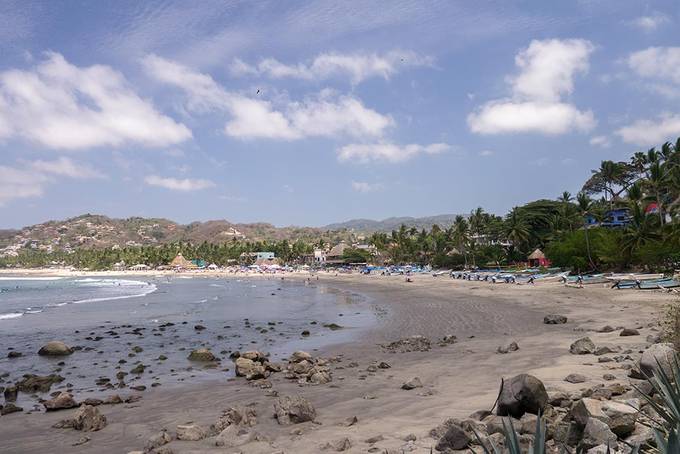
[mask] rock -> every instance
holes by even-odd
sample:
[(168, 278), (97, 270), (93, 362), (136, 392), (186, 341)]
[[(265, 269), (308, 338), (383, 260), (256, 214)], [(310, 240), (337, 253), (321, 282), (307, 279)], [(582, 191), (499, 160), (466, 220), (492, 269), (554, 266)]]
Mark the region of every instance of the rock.
[(325, 384), (331, 382), (332, 380), (331, 376), (329, 372), (325, 370), (319, 370), (315, 371), (312, 371), (311, 375), (308, 376), (308, 381), (314, 384)]
[(439, 440), (435, 448), (437, 451), (458, 450), (464, 449), (470, 444), (470, 439), (463, 429), (453, 424)]
[(527, 412), (534, 414), (544, 410), (549, 400), (548, 395), (542, 382), (535, 377), (527, 374), (520, 374), (504, 381), (501, 390), (498, 401), (497, 413), (500, 417), (510, 415), (514, 417), (519, 418)]
[(314, 407), (308, 400), (301, 396), (283, 396), (285, 397), (278, 398), (274, 405), (275, 414), (277, 421), (280, 425), (287, 425), (300, 423), (314, 420), (316, 416), (316, 412)]
[(211, 351), (205, 348), (200, 348), (195, 350), (194, 350), (189, 354), (188, 359), (192, 361), (196, 361), (207, 362), (215, 361), (216, 357)]
[(289, 362), (294, 363), (298, 363), (302, 361), (306, 361), (310, 362), (314, 361), (312, 355), (306, 352), (302, 351), (296, 351), (289, 357)]
[(413, 378), (402, 384), (401, 388), (405, 390), (412, 390), (417, 388), (421, 388), (424, 386), (419, 378), (420, 377), (413, 377)]
[(6, 402), (14, 402), (17, 400), (18, 392), (18, 388), (15, 386), (9, 386), (4, 389), (3, 393), (5, 401)]
[(570, 353), (575, 354), (581, 355), (586, 354), (591, 354), (595, 352), (596, 348), (592, 341), (589, 337), (585, 337), (578, 340), (571, 344), (570, 349)]
[(198, 331), (202, 331), (206, 329), (206, 327), (202, 325), (198, 324), (194, 326), (194, 330)]
[(64, 356), (69, 355), (73, 353), (73, 349), (64, 343), (60, 341), (50, 341), (39, 349), (38, 354), (42, 356)]
[(235, 407), (231, 407), (224, 411), (214, 426), (217, 431), (222, 431), (229, 426), (233, 425), (236, 426), (248, 426), (246, 427), (254, 426), (257, 422), (257, 415), (254, 408), (248, 407), (237, 406)]
[(597, 347), (594, 353), (596, 356), (600, 356), (606, 354), (619, 352), (621, 349), (619, 348), (607, 346), (600, 346), (602, 347)]
[(16, 351), (10, 351), (7, 356), (10, 359), (18, 358), (24, 355), (20, 352)]
[(341, 424), (342, 426), (349, 427), (354, 425), (358, 423), (358, 419), (356, 416), (352, 416), (345, 419)]
[(550, 405), (554, 407), (562, 407), (562, 408), (571, 406), (572, 402), (570, 395), (563, 391), (558, 391), (550, 395), (549, 400)]
[(630, 336), (636, 336), (640, 334), (638, 330), (637, 329), (629, 328), (624, 328), (620, 333), (619, 335), (623, 337)]
[(194, 424), (187, 424), (185, 425), (177, 425), (176, 430), (176, 436), (178, 440), (191, 441), (197, 441), (207, 437), (209, 432), (204, 428), (198, 425)]
[(266, 354), (259, 351), (246, 351), (239, 356), (241, 357), (256, 362), (263, 363), (267, 360), (267, 356)]
[(323, 445), (322, 449), (335, 451), (337, 452), (341, 452), (349, 450), (351, 448), (352, 444), (350, 439), (346, 437), (340, 439), (329, 442)]
[(98, 406), (103, 404), (104, 402), (103, 400), (95, 398), (88, 398), (81, 402), (81, 405), (85, 405)]
[(488, 410), (478, 410), (469, 415), (469, 418), (473, 420), (480, 421), (487, 417), (487, 416), (492, 415), (492, 412)]
[(26, 393), (38, 393), (36, 392), (44, 393), (48, 392), (54, 383), (58, 383), (64, 380), (65, 378), (56, 374), (52, 374), (45, 376), (41, 376), (30, 374), (25, 374), (23, 379), (16, 383), (16, 386), (19, 391)]
[(4, 406), (1, 407), (0, 411), (0, 415), (6, 415), (17, 412), (22, 412), (23, 408), (18, 406), (11, 402), (7, 402)]
[(431, 348), (431, 341), (426, 337), (419, 335), (415, 335), (410, 337), (401, 339), (391, 343), (382, 345), (380, 346), (385, 350), (395, 352), (401, 352), (403, 353), (415, 351), (429, 351)]
[(215, 439), (215, 446), (228, 448), (242, 445), (254, 440), (257, 437), (256, 434), (251, 434), (247, 428), (239, 425), (230, 425), (220, 432)]
[(385, 362), (380, 362), (377, 367), (380, 369), (387, 369), (391, 368), (390, 364), (389, 364)]
[(656, 447), (656, 441), (654, 429), (640, 424), (637, 424), (634, 432), (628, 437), (625, 440), (626, 443), (631, 446), (639, 446), (643, 450), (647, 450), (652, 447)]
[(585, 376), (581, 374), (575, 373), (573, 373), (568, 375), (568, 376), (564, 378), (564, 381), (575, 384), (578, 383), (583, 383), (587, 380)]
[(616, 442), (617, 436), (611, 431), (607, 425), (598, 419), (590, 418), (585, 426), (583, 433), (583, 437), (581, 441), (581, 447), (587, 450), (602, 444), (612, 444)]
[(546, 315), (543, 320), (544, 324), (563, 324), (567, 323), (567, 319), (568, 320), (566, 316), (554, 314), (549, 314), (551, 315)]
[(111, 405), (116, 404), (122, 404), (123, 400), (119, 395), (115, 394), (115, 395), (108, 396), (104, 401), (103, 404)]
[(65, 392), (59, 393), (59, 395), (52, 399), (44, 401), (43, 405), (47, 411), (55, 411), (65, 409), (73, 408), (78, 406), (78, 404), (71, 395)]
[(605, 325), (605, 326), (597, 330), (598, 333), (607, 333), (615, 331), (615, 328), (609, 325)]
[(514, 342), (512, 342), (506, 346), (501, 346), (497, 348), (497, 353), (501, 354), (505, 354), (519, 350), (519, 347), (517, 343), (513, 341)]
[(260, 364), (253, 361), (249, 359), (242, 357), (238, 357), (235, 362), (235, 370), (236, 376), (240, 376), (244, 377), (248, 380), (262, 379), (267, 377), (267, 373), (266, 368)]
[(644, 351), (640, 359), (639, 364), (640, 371), (647, 376), (652, 377), (654, 373), (658, 369), (660, 365), (663, 370), (668, 376), (672, 376), (673, 365), (675, 350), (672, 343), (660, 343), (652, 345)]
[[(635, 428), (638, 412), (632, 407), (624, 403), (613, 401), (602, 401), (590, 398), (583, 398), (574, 405), (571, 411), (572, 418), (583, 427), (591, 420), (596, 419), (607, 425), (612, 432), (620, 436), (624, 436), (632, 432)], [(596, 446), (598, 443), (590, 447)]]
[(145, 370), (145, 366), (143, 364), (139, 364), (132, 369), (131, 369), (130, 373), (138, 375), (143, 374)]
[(151, 452), (155, 449), (168, 443), (172, 442), (172, 437), (166, 430), (162, 430), (162, 431), (155, 435), (149, 438), (145, 446), (145, 452)]
[(88, 405), (82, 405), (77, 411), (72, 419), (73, 423), (72, 427), (77, 430), (85, 431), (85, 432), (102, 430), (107, 424), (107, 420), (106, 417), (102, 415), (96, 407)]
[(385, 440), (384, 436), (382, 435), (377, 435), (369, 438), (363, 441), (368, 444), (374, 444), (381, 441)]

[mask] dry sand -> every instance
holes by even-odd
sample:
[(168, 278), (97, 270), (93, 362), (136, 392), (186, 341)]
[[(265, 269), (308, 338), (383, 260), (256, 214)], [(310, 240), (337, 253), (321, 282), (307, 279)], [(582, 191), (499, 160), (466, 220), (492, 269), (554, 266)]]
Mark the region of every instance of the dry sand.
[[(400, 276), (320, 275), (320, 282), (369, 296), (381, 320), (375, 329), (352, 342), (313, 353), (327, 357), (342, 355), (343, 361), (333, 365), (332, 384), (302, 387), (276, 373), (269, 378), (279, 395), (303, 394), (317, 408), (317, 422), (280, 427), (272, 417), (274, 397), (240, 379), (215, 381), (169, 390), (156, 389), (144, 392), (142, 400), (134, 404), (99, 407), (110, 423), (103, 431), (88, 433), (50, 428), (56, 422), (73, 414), (73, 409), (51, 413), (15, 414), (0, 417), (0, 453), (64, 452), (121, 453), (143, 449), (147, 439), (165, 427), (172, 432), (177, 425), (191, 422), (207, 425), (214, 423), (222, 410), (234, 405), (252, 404), (258, 412), (258, 424), (254, 429), (269, 438), (270, 442), (256, 442), (235, 448), (214, 447), (209, 439), (195, 442), (174, 441), (168, 445), (174, 453), (228, 452), (257, 453), (319, 453), (323, 444), (347, 436), (352, 442), (350, 453), (366, 452), (371, 445), (364, 440), (379, 435), (385, 438), (374, 445), (382, 449), (403, 447), (405, 435), (416, 434), (415, 452), (428, 453), (435, 442), (427, 432), (448, 417), (464, 417), (477, 410), (493, 407), (501, 378), (528, 372), (543, 380), (548, 390), (561, 389), (573, 392), (603, 382), (603, 373), (615, 374), (619, 383), (628, 383), (627, 372), (616, 362), (599, 364), (593, 355), (577, 356), (569, 354), (569, 344), (587, 335), (598, 345), (618, 345), (638, 352), (647, 346), (646, 335), (657, 334), (656, 322), (674, 296), (656, 291), (614, 290), (594, 285), (581, 290), (556, 284), (514, 285), (459, 281), (443, 276), (416, 275), (409, 284)], [(389, 353), (377, 345), (412, 335), (423, 335), (435, 341), (451, 333), (459, 338), (455, 345), (435, 346), (428, 352)], [(602, 326), (639, 328), (640, 336), (620, 337), (618, 330), (611, 333), (595, 333)], [(569, 320), (565, 325), (545, 325), (542, 318), (548, 314), (565, 314)], [(400, 389), (402, 383), (417, 375), (425, 387), (409, 391)], [(508, 354), (496, 354), (496, 348), (516, 340), (521, 349)], [(587, 383), (572, 384), (562, 381), (572, 371), (587, 376)], [(370, 374), (365, 368), (384, 360), (392, 366)], [(347, 428), (342, 422), (355, 415), (359, 422)], [(92, 439), (81, 446), (72, 445), (85, 434)], [(359, 367), (347, 367), (350, 362), (357, 362)]]

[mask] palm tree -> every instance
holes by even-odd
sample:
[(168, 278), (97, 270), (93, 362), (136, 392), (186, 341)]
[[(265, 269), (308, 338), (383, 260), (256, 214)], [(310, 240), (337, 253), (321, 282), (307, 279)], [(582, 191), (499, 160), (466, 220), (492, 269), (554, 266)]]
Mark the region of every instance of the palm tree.
[(587, 217), (592, 216), (593, 202), (585, 193), (581, 192), (577, 196), (577, 200), (579, 211), (579, 213), (583, 220), (584, 228), (584, 232), (586, 245), (586, 249), (590, 265), (595, 269), (595, 265), (592, 259), (589, 236), (589, 230), (587, 222)]
[(530, 237), (530, 230), (529, 225), (518, 207), (514, 207), (506, 217), (504, 224), (504, 232), (507, 239), (513, 245), (510, 247), (521, 250), (522, 246), (527, 243)]
[(458, 215), (454, 220), (452, 232), (452, 238), (455, 243), (457, 248), (464, 256), (465, 264), (466, 269), (467, 267), (467, 247), (469, 240), (469, 225), (466, 219), (462, 216)]
[(652, 191), (656, 201), (660, 224), (663, 225), (664, 222), (663, 215), (661, 193), (662, 187), (666, 178), (663, 164), (657, 161), (652, 163), (652, 164), (649, 168), (647, 183)]

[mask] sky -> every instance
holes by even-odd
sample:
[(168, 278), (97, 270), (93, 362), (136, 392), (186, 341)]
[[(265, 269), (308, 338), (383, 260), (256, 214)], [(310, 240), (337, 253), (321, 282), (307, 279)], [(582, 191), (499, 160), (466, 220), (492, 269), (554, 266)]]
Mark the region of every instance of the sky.
[(576, 193), (602, 159), (627, 160), (632, 154), (680, 137), (680, 3), (674, 1), (590, 0), (547, 2), (540, 0), (509, 1), (398, 0), (380, 1), (120, 1), (115, 2), (0, 0), (0, 228), (12, 228), (89, 213), (121, 217), (163, 217), (183, 223), (213, 219), (293, 225), (319, 226), (350, 219), (466, 213), (479, 206), (500, 215), (515, 206), (540, 198), (555, 198), (565, 190)]

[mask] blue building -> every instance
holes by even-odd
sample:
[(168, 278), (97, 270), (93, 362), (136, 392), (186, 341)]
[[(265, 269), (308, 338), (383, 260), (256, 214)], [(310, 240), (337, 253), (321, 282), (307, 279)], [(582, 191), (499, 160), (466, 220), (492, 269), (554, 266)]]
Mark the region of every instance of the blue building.
[(615, 228), (624, 227), (630, 224), (631, 220), (630, 212), (629, 208), (619, 208), (606, 211), (603, 222), (598, 222), (596, 218), (591, 215), (587, 215), (585, 219), (586, 225), (588, 227), (598, 227), (596, 226), (611, 228)]

